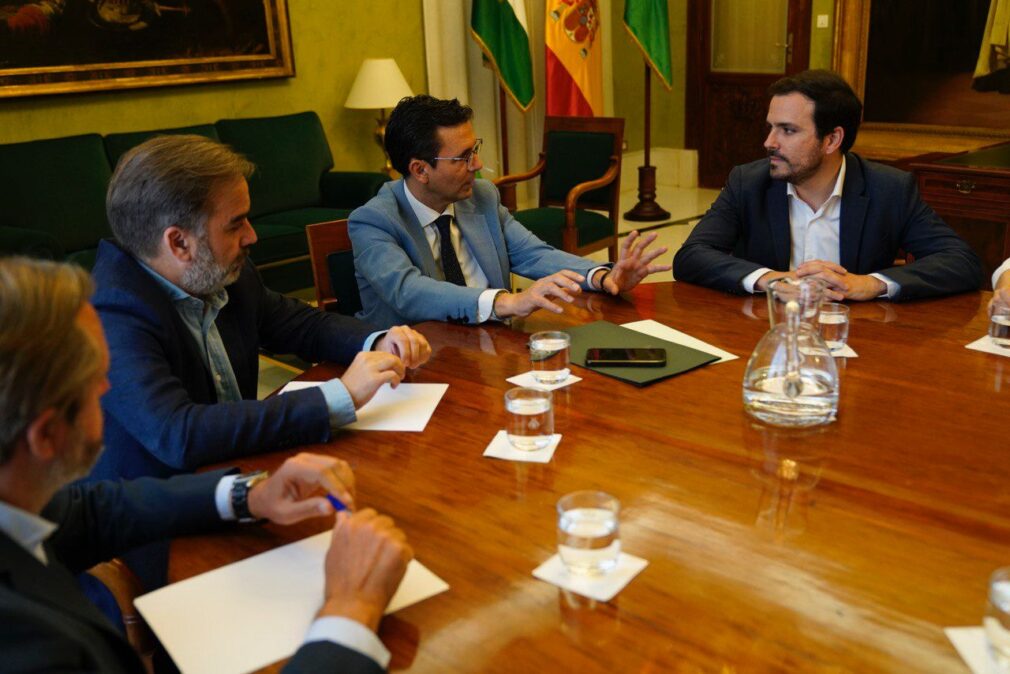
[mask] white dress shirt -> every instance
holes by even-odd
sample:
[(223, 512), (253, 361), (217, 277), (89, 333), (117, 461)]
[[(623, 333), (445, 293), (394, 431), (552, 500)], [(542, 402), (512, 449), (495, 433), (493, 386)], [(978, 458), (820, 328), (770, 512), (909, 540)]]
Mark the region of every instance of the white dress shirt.
[[(434, 222), (443, 214), (451, 215), (450, 232), (451, 243), (456, 253), (467, 287), (488, 288), (478, 296), (477, 322), (481, 323), (492, 319), (494, 300), (501, 291), (509, 292), (509, 288), (490, 288), (486, 273), (481, 269), (469, 244), (462, 235), (454, 217), (454, 204), (450, 204), (441, 214), (415, 198), (405, 181), (404, 190), (408, 202), (422, 227), (436, 263), (441, 266), (440, 233)], [(608, 269), (610, 265), (601, 265), (589, 270), (590, 285), (596, 290), (601, 289), (593, 280), (598, 270)]]
[[(790, 238), (791, 242), (790, 270), (794, 270), (806, 261), (821, 260), (840, 264), (840, 230), (841, 200), (846, 171), (846, 159), (843, 155), (840, 169), (830, 196), (816, 211), (810, 207), (797, 193), (793, 183), (787, 183), (787, 197), (789, 205)], [(758, 279), (773, 269), (761, 268), (746, 276), (742, 282), (745, 291), (753, 293)], [(887, 287), (882, 296), (894, 297), (901, 288), (897, 283), (878, 273), (870, 274), (885, 283)]]
[(1001, 275), (1006, 272), (1010, 271), (1010, 258), (1007, 258), (994, 272), (992, 278), (992, 286), (994, 291)]
[[(342, 617), (319, 617), (312, 623), (303, 642), (329, 641), (366, 655), (375, 661), (385, 670), (392, 656), (374, 632), (356, 621)], [(48, 559), (42, 544), (56, 531), (58, 525), (39, 516), (4, 502), (0, 500), (0, 530), (44, 565), (48, 566)], [(231, 486), (238, 475), (226, 475), (218, 483), (215, 490), (215, 501), (220, 518), (227, 521), (235, 519), (230, 497)]]

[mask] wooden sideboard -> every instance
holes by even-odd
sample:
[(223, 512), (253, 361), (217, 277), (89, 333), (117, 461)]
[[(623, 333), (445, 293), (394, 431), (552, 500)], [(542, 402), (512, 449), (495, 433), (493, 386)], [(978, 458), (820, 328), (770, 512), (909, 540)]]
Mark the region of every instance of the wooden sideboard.
[(916, 174), (922, 198), (961, 236), (967, 241), (981, 258), (985, 272), (982, 288), (989, 288), (991, 274), (1010, 254), (1010, 143), (1004, 143), (972, 151), (954, 154), (930, 154), (914, 158), (905, 165)]

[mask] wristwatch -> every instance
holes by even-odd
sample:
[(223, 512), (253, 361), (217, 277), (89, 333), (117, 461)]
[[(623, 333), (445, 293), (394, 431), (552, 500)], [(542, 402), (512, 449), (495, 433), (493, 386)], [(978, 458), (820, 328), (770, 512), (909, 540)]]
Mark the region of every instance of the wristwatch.
[(262, 470), (251, 473), (240, 475), (234, 480), (230, 493), (231, 503), (234, 515), (240, 523), (249, 523), (257, 521), (250, 511), (248, 505), (248, 493), (257, 484), (269, 478), (269, 471)]
[(495, 303), (499, 296), (503, 294), (509, 294), (509, 290), (502, 289), (495, 294), (491, 304), (491, 309), (490, 320), (504, 321), (505, 319), (497, 315), (497, 314), (494, 308)]

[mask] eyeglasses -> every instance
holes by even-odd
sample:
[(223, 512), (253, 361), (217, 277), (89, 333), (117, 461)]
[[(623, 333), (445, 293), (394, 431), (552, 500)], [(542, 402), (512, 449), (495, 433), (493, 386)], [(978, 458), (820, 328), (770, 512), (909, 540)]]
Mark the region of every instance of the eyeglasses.
[(439, 161), (437, 160), (456, 162), (464, 162), (468, 170), (472, 170), (475, 168), (474, 161), (479, 154), (482, 147), (482, 139), (477, 139), (475, 145), (470, 149), (464, 152), (462, 155), (454, 157), (434, 157), (432, 161)]

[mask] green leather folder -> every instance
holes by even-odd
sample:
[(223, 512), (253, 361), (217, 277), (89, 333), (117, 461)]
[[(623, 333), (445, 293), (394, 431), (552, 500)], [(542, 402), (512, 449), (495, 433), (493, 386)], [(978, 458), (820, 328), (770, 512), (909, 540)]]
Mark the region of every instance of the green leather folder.
[[(717, 356), (648, 335), (605, 321), (599, 321), (566, 330), (571, 337), (570, 359), (573, 364), (640, 386), (644, 386), (660, 380), (686, 372), (718, 360)], [(586, 351), (591, 348), (665, 348), (668, 362), (662, 367), (606, 367), (586, 365)]]

